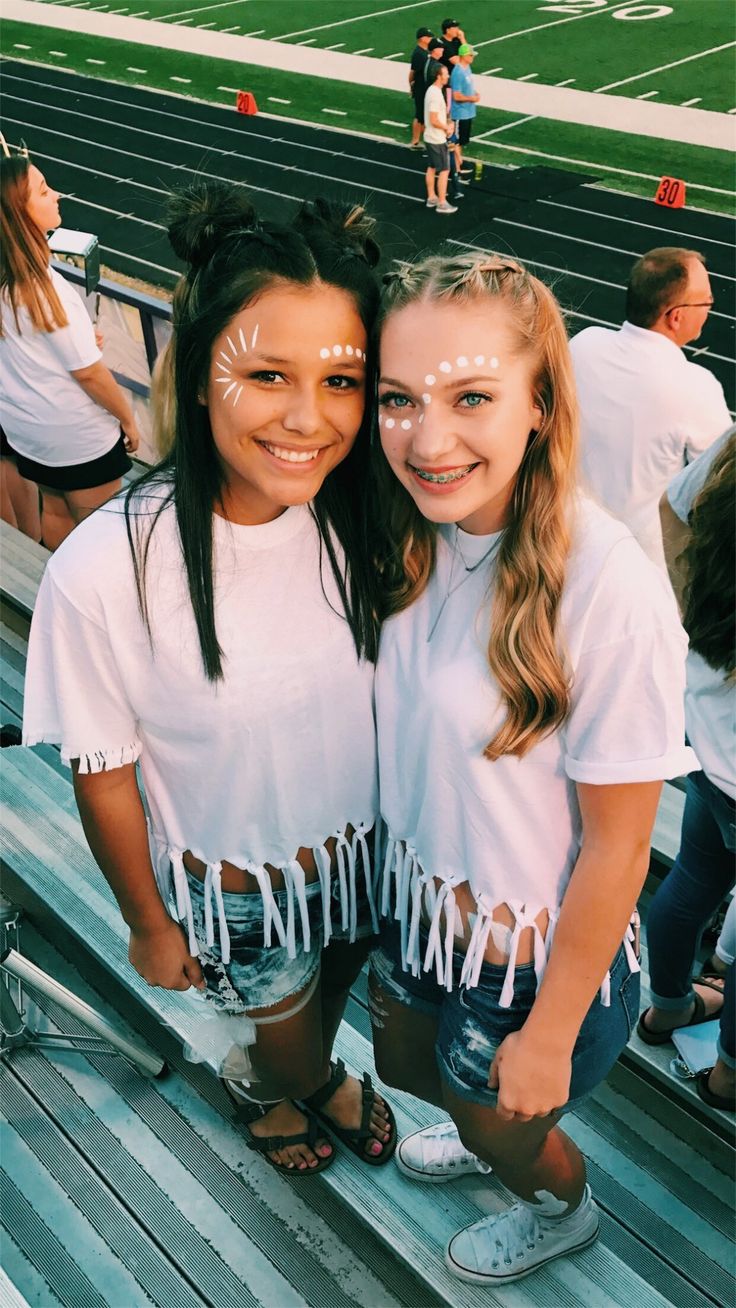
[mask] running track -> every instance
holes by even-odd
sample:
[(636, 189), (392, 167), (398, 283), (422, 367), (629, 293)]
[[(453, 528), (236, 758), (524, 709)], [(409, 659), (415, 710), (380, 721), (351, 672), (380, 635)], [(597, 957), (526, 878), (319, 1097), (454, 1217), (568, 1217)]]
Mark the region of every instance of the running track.
[(736, 392), (732, 362), (736, 353), (733, 252), (736, 224), (729, 218), (687, 210), (670, 212), (646, 201), (581, 185), (581, 176), (549, 169), (511, 170), (486, 167), (482, 185), (471, 184), (456, 216), (440, 217), (423, 207), (422, 154), (388, 143), (262, 116), (248, 118), (212, 105), (9, 60), (2, 61), (2, 128), (10, 142), (23, 138), (52, 185), (66, 194), (62, 209), (65, 226), (98, 233), (104, 264), (127, 275), (170, 289), (180, 270), (163, 228), (165, 194), (198, 172), (248, 185), (263, 216), (283, 219), (304, 199), (326, 194), (366, 203), (379, 222), (386, 263), (428, 249), (453, 251), (474, 246), (511, 252), (530, 264), (554, 289), (568, 313), (572, 333), (593, 322), (618, 325), (624, 316), (624, 286), (632, 261), (650, 247), (674, 244), (699, 248), (708, 258), (716, 304), (701, 338), (687, 353), (709, 367), (723, 384), (730, 408), (736, 406)]

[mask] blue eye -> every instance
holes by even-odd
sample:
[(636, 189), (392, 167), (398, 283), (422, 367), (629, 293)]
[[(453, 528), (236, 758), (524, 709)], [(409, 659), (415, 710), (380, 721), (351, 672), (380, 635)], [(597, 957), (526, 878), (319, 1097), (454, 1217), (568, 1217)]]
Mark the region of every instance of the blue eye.
[(379, 399), (379, 406), (391, 409), (403, 409), (411, 406), (412, 402), (409, 397), (401, 393), (394, 393), (390, 392), (382, 395)]
[(466, 392), (460, 396), (458, 402), (468, 408), (479, 408), (487, 402), (491, 402), (491, 397), (485, 393), (477, 392)]

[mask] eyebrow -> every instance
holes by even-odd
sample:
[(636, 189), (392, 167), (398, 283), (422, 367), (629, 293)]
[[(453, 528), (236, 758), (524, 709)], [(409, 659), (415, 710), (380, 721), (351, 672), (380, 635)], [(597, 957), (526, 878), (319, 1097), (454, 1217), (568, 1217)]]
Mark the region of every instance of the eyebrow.
[[(293, 360), (266, 355), (257, 351), (253, 352), (249, 351), (247, 355), (241, 356), (249, 362), (253, 362), (257, 359), (259, 363), (283, 366), (293, 365)], [(362, 371), (364, 367), (364, 362), (348, 356), (343, 358), (334, 358), (320, 361), (326, 365), (330, 363), (341, 369), (352, 368)]]

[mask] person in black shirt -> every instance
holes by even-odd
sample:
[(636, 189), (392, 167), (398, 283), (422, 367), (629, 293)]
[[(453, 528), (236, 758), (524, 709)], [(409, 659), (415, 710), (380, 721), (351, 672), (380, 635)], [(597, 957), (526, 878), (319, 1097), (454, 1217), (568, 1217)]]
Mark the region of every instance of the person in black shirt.
[(451, 74), (458, 59), (458, 52), (461, 45), (465, 43), (465, 35), (457, 20), (452, 18), (446, 18), (442, 23), (442, 40), (443, 48), (442, 61), (448, 69), (448, 74)]
[(411, 148), (422, 148), (422, 135), (424, 127), (424, 96), (426, 88), (425, 70), (428, 58), (428, 46), (433, 37), (433, 33), (426, 27), (421, 27), (417, 30), (416, 37), (417, 44), (411, 56), (409, 75), (409, 89), (414, 101), (414, 116), (411, 129), (412, 131)]

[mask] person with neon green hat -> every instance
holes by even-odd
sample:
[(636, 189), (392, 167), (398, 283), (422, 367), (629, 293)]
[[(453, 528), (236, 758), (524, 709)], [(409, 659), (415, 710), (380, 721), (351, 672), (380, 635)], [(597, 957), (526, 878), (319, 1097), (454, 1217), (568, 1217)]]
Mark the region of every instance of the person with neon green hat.
[(459, 46), (457, 62), (451, 71), (450, 88), (452, 95), (451, 115), (455, 122), (458, 139), (455, 154), (459, 180), (466, 184), (470, 177), (464, 177), (463, 173), (470, 173), (472, 169), (463, 167), (463, 152), (470, 140), (473, 119), (476, 115), (476, 107), (481, 95), (477, 92), (472, 72), (472, 63), (476, 52), (470, 44), (464, 43)]

